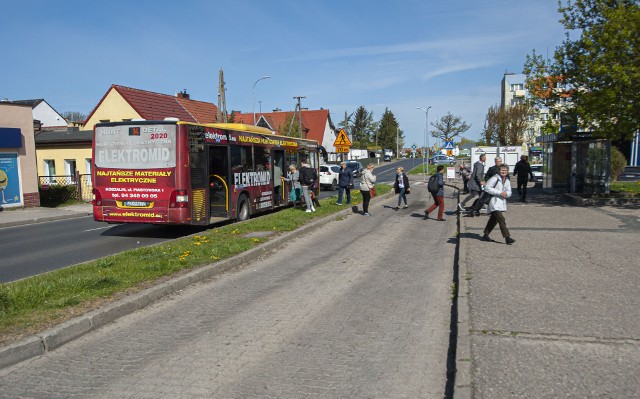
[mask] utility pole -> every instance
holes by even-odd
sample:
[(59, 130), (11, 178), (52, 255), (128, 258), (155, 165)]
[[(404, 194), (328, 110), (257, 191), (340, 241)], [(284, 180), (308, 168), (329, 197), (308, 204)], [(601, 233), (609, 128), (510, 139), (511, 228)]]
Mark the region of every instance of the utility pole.
[(225, 93), (225, 85), (222, 68), (220, 68), (219, 74), (218, 97), (218, 103), (217, 122), (227, 123), (228, 119), (227, 118), (226, 104)]
[(297, 102), (295, 108), (293, 117), (290, 126), (288, 135), (290, 136), (294, 120), (296, 116), (296, 112), (298, 115), (298, 119), (300, 134), (301, 138), (306, 138), (302, 128), (302, 118), (301, 111), (307, 108), (302, 108), (301, 105), (301, 99), (306, 99), (306, 97), (304, 96), (294, 96), (293, 99), (298, 101)]

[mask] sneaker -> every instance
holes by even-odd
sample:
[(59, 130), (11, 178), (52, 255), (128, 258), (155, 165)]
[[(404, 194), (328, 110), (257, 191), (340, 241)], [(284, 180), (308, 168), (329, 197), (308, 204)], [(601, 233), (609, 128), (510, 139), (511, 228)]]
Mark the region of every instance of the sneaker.
[(340, 206), (344, 205), (341, 203), (336, 203), (336, 205)]
[(365, 212), (363, 215), (366, 216), (370, 216), (370, 214)]
[(311, 210), (313, 212), (317, 211), (316, 210), (312, 205)]
[(458, 204), (458, 208), (461, 212), (465, 212), (465, 210), (461, 204), (459, 202)]
[(306, 211), (304, 212), (310, 213), (313, 211), (310, 209), (306, 209)]
[(400, 208), (401, 207), (397, 206), (393, 209), (399, 210)]
[(408, 207), (408, 205), (404, 205), (403, 209), (407, 209)]
[(511, 245), (511, 244), (515, 243), (516, 240), (511, 238), (512, 237), (506, 237), (505, 240), (507, 245)]

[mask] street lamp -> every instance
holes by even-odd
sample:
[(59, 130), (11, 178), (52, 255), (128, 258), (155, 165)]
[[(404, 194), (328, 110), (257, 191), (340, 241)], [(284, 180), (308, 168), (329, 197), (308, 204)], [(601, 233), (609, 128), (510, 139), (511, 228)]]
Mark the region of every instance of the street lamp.
[(261, 78), (255, 81), (255, 82), (252, 89), (253, 111), (253, 122), (254, 126), (256, 124), (255, 105), (255, 87), (258, 82), (262, 80), (272, 78), (269, 76), (265, 76)]
[(431, 106), (430, 106), (426, 108), (426, 109), (421, 107), (417, 107), (417, 109), (425, 111), (426, 115), (426, 119), (425, 140), (425, 145), (426, 147), (424, 152), (423, 153), (423, 163), (424, 173), (423, 177), (426, 182), (426, 178), (427, 168), (424, 164), (425, 155), (429, 152), (428, 128), (428, 113)]

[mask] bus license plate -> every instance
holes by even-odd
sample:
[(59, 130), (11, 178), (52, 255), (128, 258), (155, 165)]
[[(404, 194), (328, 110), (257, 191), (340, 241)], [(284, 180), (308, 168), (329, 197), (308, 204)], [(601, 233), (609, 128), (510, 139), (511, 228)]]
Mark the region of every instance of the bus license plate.
[(130, 207), (145, 207), (149, 206), (149, 202), (137, 201), (125, 201), (124, 204), (125, 206)]

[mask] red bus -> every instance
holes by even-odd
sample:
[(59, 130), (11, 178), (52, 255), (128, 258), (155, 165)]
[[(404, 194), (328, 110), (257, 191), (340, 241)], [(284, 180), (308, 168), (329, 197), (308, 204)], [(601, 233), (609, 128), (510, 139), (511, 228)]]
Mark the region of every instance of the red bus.
[(158, 121), (139, 121), (100, 123), (95, 126), (92, 155), (93, 159), (93, 220), (114, 223), (141, 223), (181, 225), (206, 225), (227, 220), (242, 221), (257, 213), (289, 205), (290, 184), (285, 184), (284, 178), (290, 164), (298, 165), (304, 159), (314, 168), (318, 169), (318, 141), (275, 135), (266, 128), (232, 123), (198, 124), (173, 120)]

